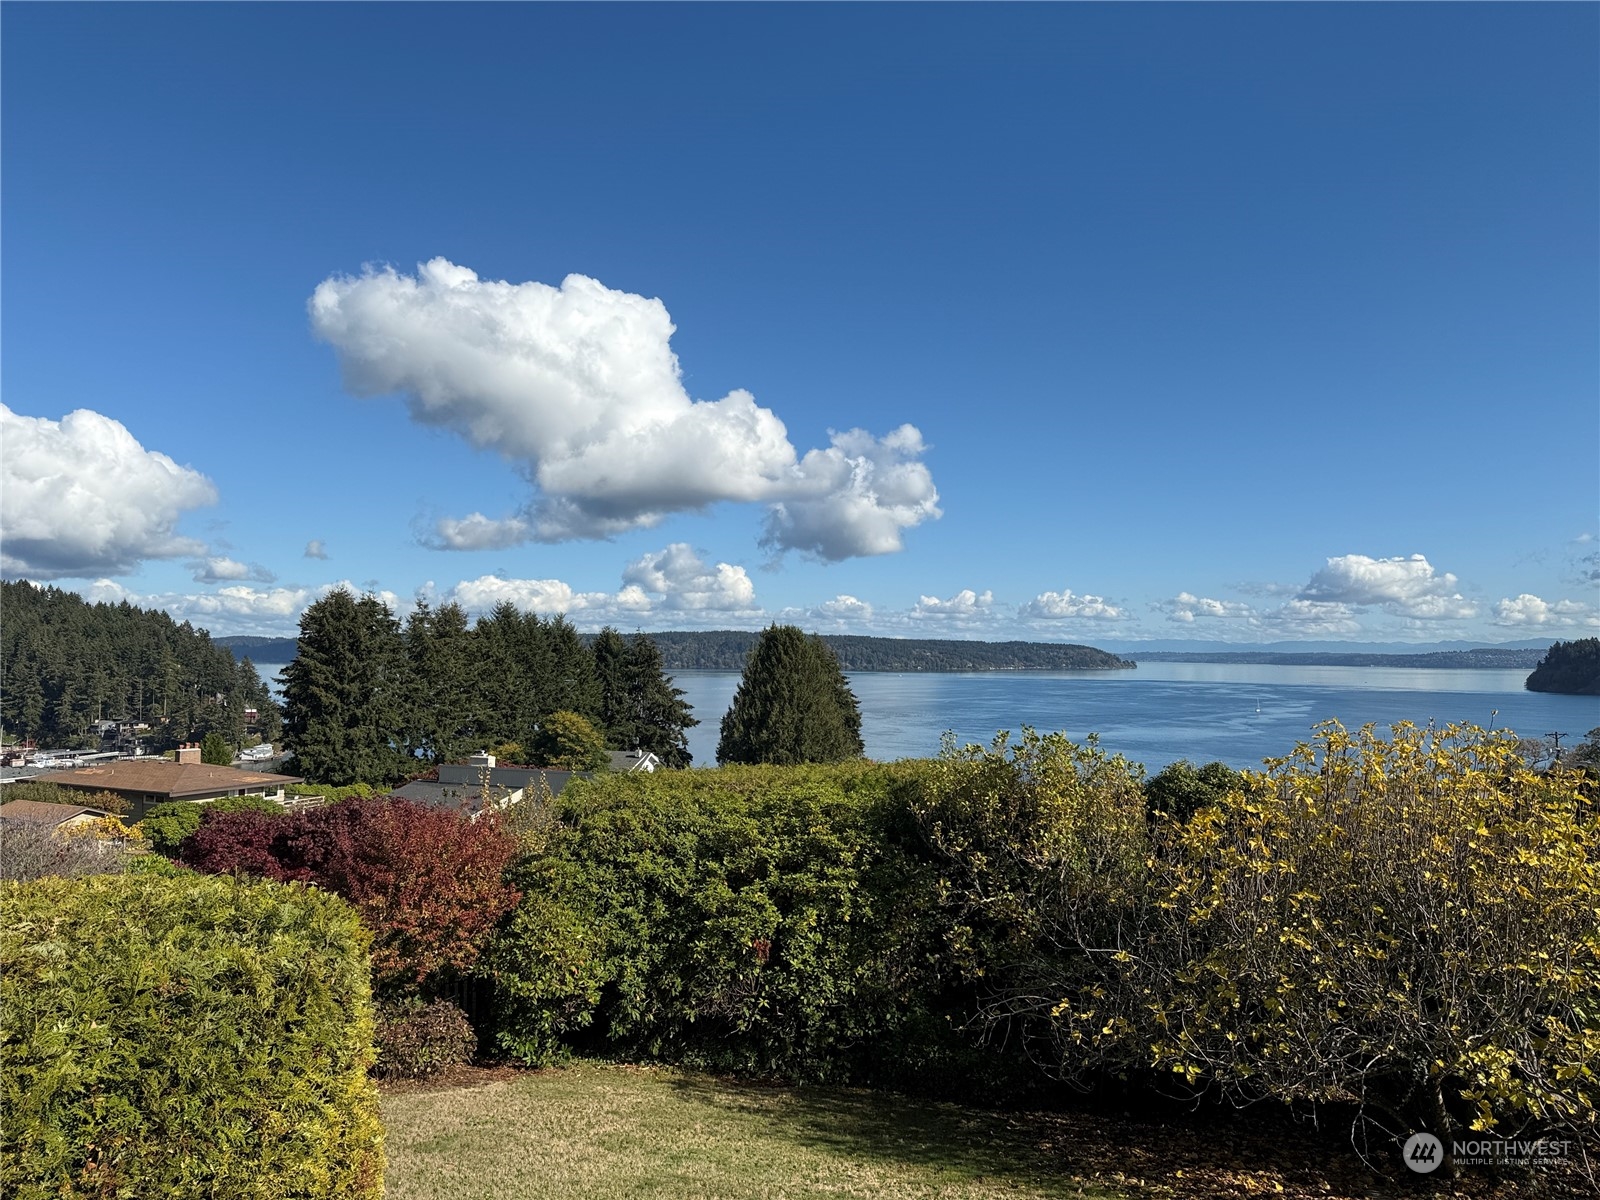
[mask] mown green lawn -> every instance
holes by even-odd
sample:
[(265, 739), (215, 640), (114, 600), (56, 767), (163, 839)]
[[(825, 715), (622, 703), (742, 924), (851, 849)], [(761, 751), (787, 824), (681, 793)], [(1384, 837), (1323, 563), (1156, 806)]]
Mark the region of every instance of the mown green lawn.
[(654, 1197), (743, 1200), (820, 1196), (979, 1200), (991, 1197), (1110, 1197), (1117, 1195), (1053, 1170), (1041, 1153), (1000, 1114), (851, 1090), (765, 1087), (733, 1083), (675, 1070), (586, 1063), (473, 1088), (385, 1095), (381, 1106), (387, 1134), (388, 1196), (393, 1200), (542, 1200), (559, 1197)]

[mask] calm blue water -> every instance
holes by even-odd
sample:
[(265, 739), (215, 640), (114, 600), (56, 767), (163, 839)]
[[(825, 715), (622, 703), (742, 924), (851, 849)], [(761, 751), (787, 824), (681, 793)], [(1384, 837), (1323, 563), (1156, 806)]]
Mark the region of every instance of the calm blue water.
[[(1200, 763), (1219, 760), (1235, 767), (1259, 766), (1262, 757), (1285, 755), (1321, 721), (1335, 717), (1352, 729), (1366, 723), (1469, 721), (1537, 737), (1558, 730), (1577, 739), (1600, 724), (1600, 699), (1525, 692), (1526, 670), (1447, 670), (1152, 663), (1127, 672), (854, 673), (848, 678), (861, 704), (866, 755), (879, 760), (936, 755), (943, 731), (953, 729), (961, 741), (989, 742), (997, 730), (1019, 731), (1025, 723), (1043, 731), (1063, 731), (1076, 740), (1098, 731), (1103, 749), (1122, 753), (1154, 770), (1181, 757)], [(720, 721), (738, 685), (738, 672), (683, 671), (674, 678), (703, 723), (688, 732), (695, 764), (713, 765)]]
[[(962, 741), (989, 742), (1000, 728), (1018, 732), (1025, 723), (1043, 731), (1063, 731), (1076, 740), (1098, 731), (1103, 749), (1122, 753), (1154, 770), (1181, 757), (1200, 763), (1219, 760), (1236, 767), (1259, 766), (1262, 757), (1284, 755), (1320, 721), (1336, 717), (1347, 725), (1467, 721), (1536, 737), (1558, 730), (1576, 740), (1600, 724), (1600, 699), (1525, 692), (1526, 671), (1150, 663), (1129, 671), (1083, 672), (857, 673), (848, 676), (863, 713), (863, 736), (868, 756), (881, 760), (935, 755), (943, 732), (952, 729)], [(688, 731), (695, 765), (714, 765), (720, 721), (740, 681), (738, 672), (682, 671), (674, 679), (702, 723)], [(282, 664), (262, 664), (257, 669), (277, 687)]]

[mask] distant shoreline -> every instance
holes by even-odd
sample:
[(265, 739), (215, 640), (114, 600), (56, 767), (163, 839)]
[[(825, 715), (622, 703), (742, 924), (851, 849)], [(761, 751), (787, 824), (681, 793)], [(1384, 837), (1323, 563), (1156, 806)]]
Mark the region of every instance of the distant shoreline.
[[(1124, 651), (1121, 656), (1085, 646), (1060, 643), (998, 642), (822, 635), (840, 658), (842, 668), (852, 672), (1004, 672), (1134, 669), (1138, 662), (1237, 665), (1326, 666), (1437, 669), (1533, 669), (1546, 652), (1537, 648), (1480, 648), (1422, 653), (1249, 651), (1151, 652)], [(744, 657), (757, 635), (752, 631), (668, 631), (649, 634), (661, 649), (667, 670), (742, 670)], [(297, 639), (225, 635), (211, 639), (235, 655), (269, 663), (285, 663), (295, 658)]]

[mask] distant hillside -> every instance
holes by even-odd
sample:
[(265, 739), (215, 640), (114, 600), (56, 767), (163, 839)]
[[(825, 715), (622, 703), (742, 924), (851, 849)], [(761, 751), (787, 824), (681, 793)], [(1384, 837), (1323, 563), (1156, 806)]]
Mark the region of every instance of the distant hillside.
[[(1014, 642), (995, 643), (953, 640), (907, 639), (842, 635), (823, 635), (846, 671), (888, 671), (1097, 670), (1134, 668), (1133, 662), (1091, 647), (1070, 644)], [(666, 669), (742, 670), (757, 631), (711, 631), (649, 632), (661, 651)], [(230, 650), (237, 657), (270, 663), (291, 662), (297, 653), (297, 639), (242, 636), (214, 637), (214, 643)]]
[[(1093, 647), (1060, 643), (998, 642), (894, 638), (845, 635), (822, 635), (846, 671), (912, 672), (917, 671), (1083, 670), (1132, 669), (1136, 664)], [(751, 631), (697, 631), (693, 632), (654, 632), (649, 635), (661, 650), (667, 669), (743, 670), (747, 654), (759, 634)]]
[(211, 638), (214, 644), (229, 650), (237, 660), (249, 657), (253, 662), (284, 663), (294, 660), (298, 644), (297, 638), (273, 638), (257, 636), (224, 636)]
[(1137, 654), (1138, 661), (1299, 666), (1359, 666), (1452, 669), (1483, 669), (1488, 668), (1527, 669), (1538, 663), (1544, 652), (1540, 649), (1496, 648), (1479, 648), (1439, 652), (1407, 654), (1399, 653), (1183, 652), (1150, 652)]
[(1531, 691), (1579, 695), (1600, 695), (1600, 639), (1589, 638), (1566, 642), (1556, 642), (1527, 678), (1525, 688)]

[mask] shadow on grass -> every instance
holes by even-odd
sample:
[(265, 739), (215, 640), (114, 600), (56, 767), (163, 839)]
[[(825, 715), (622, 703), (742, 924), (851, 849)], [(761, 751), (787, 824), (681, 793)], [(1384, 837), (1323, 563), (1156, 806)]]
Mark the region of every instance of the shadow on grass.
[(1080, 1179), (1061, 1173), (1052, 1162), (1049, 1147), (1037, 1144), (1023, 1126), (1003, 1113), (964, 1109), (954, 1104), (910, 1099), (882, 1093), (814, 1087), (781, 1088), (679, 1075), (670, 1082), (678, 1099), (725, 1113), (748, 1115), (795, 1144), (864, 1163), (889, 1165), (914, 1165), (949, 1180), (1011, 1181), (1065, 1194), (1078, 1194)]

